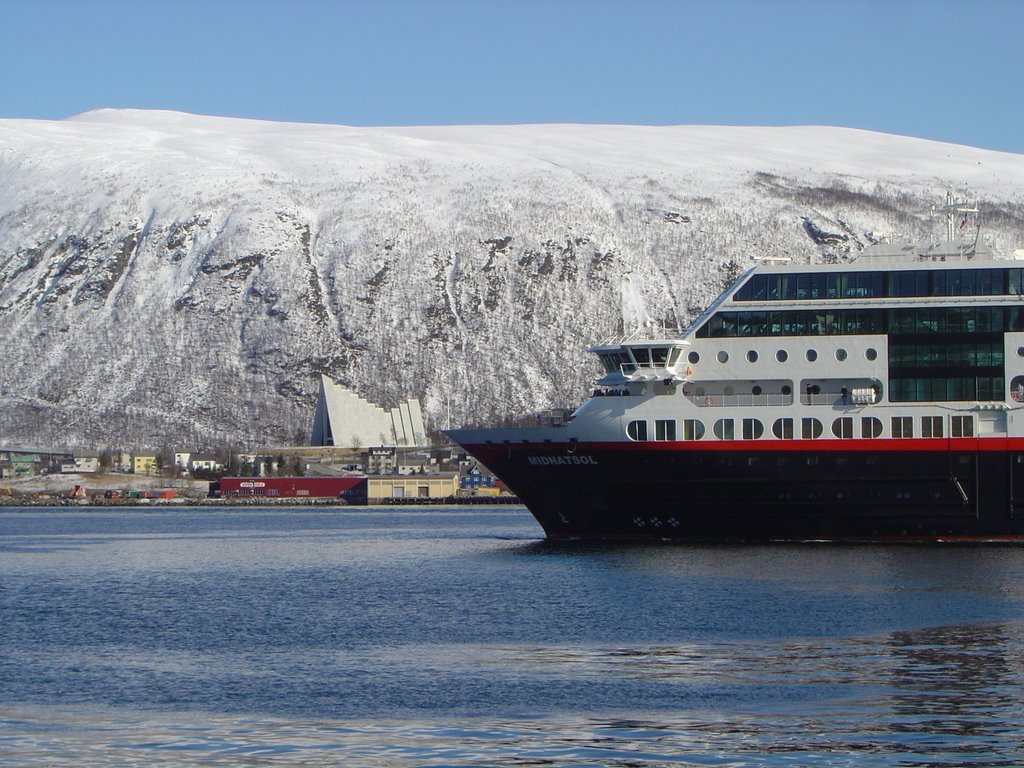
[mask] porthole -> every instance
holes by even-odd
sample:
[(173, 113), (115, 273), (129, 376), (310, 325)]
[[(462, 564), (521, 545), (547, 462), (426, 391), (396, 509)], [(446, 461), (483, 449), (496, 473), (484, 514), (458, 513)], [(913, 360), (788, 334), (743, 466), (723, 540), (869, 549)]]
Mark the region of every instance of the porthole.
[(731, 386), (727, 385), (724, 389), (724, 395), (726, 396), (730, 396), (734, 395), (734, 388)]
[(868, 348), (865, 352), (865, 356), (868, 361), (875, 361), (878, 355), (877, 351), (873, 348)]
[(717, 359), (719, 363), (726, 363), (729, 358), (728, 352), (722, 350), (717, 353)]
[(1024, 402), (1024, 375), (1020, 375), (1013, 378), (1010, 383), (1010, 394), (1012, 399), (1016, 402)]
[(755, 363), (758, 359), (758, 353), (754, 350), (749, 350), (746, 354), (747, 361), (751, 363)]
[(835, 359), (838, 361), (845, 361), (848, 355), (845, 349), (840, 348), (836, 350), (835, 355)]
[(784, 350), (778, 350), (776, 353), (776, 358), (778, 362), (786, 362), (788, 359), (788, 353)]
[(751, 391), (752, 395), (756, 396), (760, 396), (763, 392), (762, 387), (757, 385), (753, 386)]
[(1017, 355), (1020, 357), (1024, 357), (1024, 346), (1017, 348)]
[(783, 385), (781, 388), (781, 394), (784, 396), (790, 396), (792, 393), (792, 388), (788, 385)]
[(808, 349), (805, 354), (805, 357), (808, 362), (813, 362), (817, 360), (818, 354), (815, 349)]
[(698, 363), (700, 359), (700, 354), (696, 351), (690, 351), (687, 357), (687, 359), (690, 364), (694, 364)]

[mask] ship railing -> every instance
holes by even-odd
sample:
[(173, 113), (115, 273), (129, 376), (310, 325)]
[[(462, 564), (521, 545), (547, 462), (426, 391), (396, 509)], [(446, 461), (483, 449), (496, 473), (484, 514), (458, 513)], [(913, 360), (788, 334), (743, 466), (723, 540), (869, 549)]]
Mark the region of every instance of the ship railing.
[(792, 394), (786, 395), (780, 393), (755, 395), (751, 394), (734, 394), (730, 395), (718, 394), (686, 394), (687, 399), (699, 407), (721, 407), (764, 406), (785, 406), (792, 405), (794, 401)]
[(877, 397), (869, 390), (864, 392), (858, 389), (851, 393), (834, 393), (800, 394), (800, 405), (819, 406), (867, 405), (875, 404)]

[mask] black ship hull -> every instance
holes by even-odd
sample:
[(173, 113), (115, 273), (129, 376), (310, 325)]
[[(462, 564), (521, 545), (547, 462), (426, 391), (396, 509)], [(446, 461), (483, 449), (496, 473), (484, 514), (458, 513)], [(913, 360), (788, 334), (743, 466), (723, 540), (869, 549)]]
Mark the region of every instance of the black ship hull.
[(547, 444), (496, 441), (462, 446), (496, 473), (533, 513), (549, 538), (728, 540), (754, 541), (783, 540), (1024, 540), (1024, 441), (969, 440), (873, 441), (871, 450), (862, 442), (832, 441), (824, 450), (821, 443), (795, 441), (787, 451), (732, 444), (725, 448), (695, 449), (680, 443), (638, 446), (614, 443)]

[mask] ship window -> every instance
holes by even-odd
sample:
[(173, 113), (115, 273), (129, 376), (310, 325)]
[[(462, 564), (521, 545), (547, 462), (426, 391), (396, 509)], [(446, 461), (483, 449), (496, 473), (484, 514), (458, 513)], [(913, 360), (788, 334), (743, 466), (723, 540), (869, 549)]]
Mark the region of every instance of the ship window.
[(820, 438), (823, 432), (823, 426), (820, 420), (812, 417), (806, 417), (802, 419), (802, 439), (816, 439)]
[(650, 367), (650, 351), (646, 348), (635, 347), (631, 350), (634, 358), (639, 367)]
[(668, 348), (662, 347), (656, 347), (651, 349), (651, 357), (654, 367), (663, 367), (666, 365), (668, 358)]
[(1017, 376), (1010, 382), (1010, 395), (1013, 400), (1017, 402), (1024, 402), (1024, 376)]
[(772, 431), (776, 438), (785, 440), (789, 440), (793, 439), (793, 418), (779, 418), (773, 423)]
[(792, 389), (790, 385), (783, 385), (781, 388), (781, 395), (788, 397), (792, 394)]
[(749, 350), (746, 355), (747, 362), (753, 363), (758, 360), (758, 353), (753, 350)]
[(834, 420), (832, 426), (832, 431), (835, 437), (842, 439), (849, 439), (853, 437), (853, 421), (852, 417), (841, 417)]
[(655, 441), (676, 441), (676, 420), (655, 420)]
[(763, 435), (764, 427), (760, 420), (752, 418), (745, 418), (742, 422), (743, 439), (748, 440), (753, 440), (758, 439)]
[(761, 386), (756, 385), (752, 387), (751, 393), (755, 396), (759, 396), (763, 394), (763, 390)]
[(692, 419), (685, 419), (683, 423), (683, 439), (689, 441), (694, 441), (702, 439), (705, 433), (705, 429), (703, 424), (700, 420)]
[(726, 363), (729, 358), (728, 352), (722, 350), (718, 352), (717, 357), (718, 362), (722, 363)]
[(912, 417), (906, 416), (897, 416), (891, 418), (892, 438), (913, 438), (913, 421)]
[(626, 432), (630, 440), (637, 441), (645, 441), (648, 439), (647, 434), (647, 423), (643, 420), (634, 420), (628, 424)]
[(700, 359), (700, 354), (696, 351), (690, 351), (687, 357), (688, 362), (691, 364), (697, 364)]
[(881, 436), (883, 429), (882, 423), (878, 418), (867, 416), (861, 418), (861, 438), (877, 438)]
[(681, 354), (682, 350), (677, 347), (673, 347), (670, 352), (668, 361), (668, 365), (671, 366), (675, 365), (679, 358)]
[(922, 437), (927, 438), (940, 438), (943, 436), (942, 431), (942, 418), (937, 416), (927, 416), (921, 417)]
[(951, 437), (962, 437), (966, 438), (973, 437), (973, 417), (969, 415), (951, 416)]
[(779, 349), (776, 353), (776, 358), (778, 362), (786, 362), (788, 359), (788, 353), (784, 350)]
[(818, 353), (813, 349), (808, 349), (805, 354), (805, 357), (808, 362), (813, 362), (817, 360)]
[(734, 423), (732, 419), (720, 419), (714, 424), (713, 431), (716, 438), (723, 440), (731, 440), (735, 439), (734, 427)]
[(868, 348), (865, 352), (865, 358), (869, 361), (876, 361), (878, 353), (874, 348)]
[(841, 348), (836, 350), (835, 357), (837, 361), (845, 361), (847, 358), (847, 351)]

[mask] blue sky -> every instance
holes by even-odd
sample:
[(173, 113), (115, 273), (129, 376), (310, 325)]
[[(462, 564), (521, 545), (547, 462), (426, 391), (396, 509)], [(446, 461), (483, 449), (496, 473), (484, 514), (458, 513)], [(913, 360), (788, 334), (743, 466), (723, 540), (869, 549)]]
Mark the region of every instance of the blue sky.
[(274, 120), (361, 125), (545, 123), (841, 125), (1024, 153), (1021, 77), (1024, 72), (1024, 0), (848, 0), (842, 2), (791, 0), (500, 0), (288, 0), (0, 0), (5, 39), (0, 48), (0, 117), (58, 119), (100, 107), (163, 109)]

